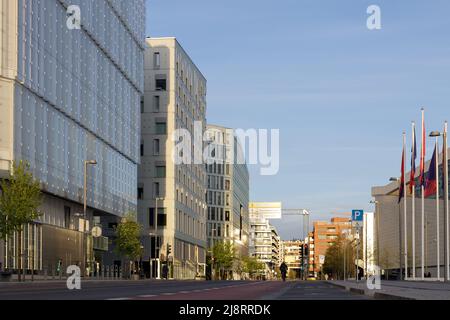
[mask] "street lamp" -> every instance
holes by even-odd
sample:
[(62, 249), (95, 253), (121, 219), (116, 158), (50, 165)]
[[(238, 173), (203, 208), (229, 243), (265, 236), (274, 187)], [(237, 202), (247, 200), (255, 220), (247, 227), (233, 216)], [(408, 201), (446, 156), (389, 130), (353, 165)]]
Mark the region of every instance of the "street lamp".
[[(154, 259), (156, 267), (155, 270), (156, 274), (155, 275), (155, 279), (160, 279), (158, 270), (159, 270), (158, 254), (157, 250), (158, 238), (158, 213), (159, 209), (158, 205), (158, 201), (164, 201), (165, 199), (161, 197), (156, 197), (155, 201), (155, 205), (154, 230), (155, 243), (154, 250)], [(153, 272), (153, 267), (152, 270)]]
[(214, 242), (213, 238), (216, 231), (215, 227), (214, 229), (213, 227), (211, 230), (211, 238), (210, 236), (211, 242), (211, 281), (214, 281)]
[(84, 162), (84, 195), (83, 220), (83, 255), (82, 253), (83, 259), (83, 266), (84, 270), (83, 272), (86, 276), (87, 249), (87, 243), (86, 239), (87, 229), (86, 225), (87, 215), (87, 169), (89, 165), (93, 166), (97, 165), (97, 161), (95, 160), (87, 160), (85, 161)]
[[(449, 203), (448, 205), (449, 197), (448, 198), (449, 190), (448, 165), (447, 131), (449, 123), (445, 122), (444, 131), (442, 134), (438, 131), (434, 131), (430, 133), (430, 137), (436, 138), (436, 152), (437, 158), (439, 153), (438, 146), (438, 141), (439, 137), (443, 136), (443, 169), (444, 191), (444, 281), (447, 282), (450, 280), (449, 269), (449, 254), (448, 250), (449, 244), (449, 227), (448, 222), (449, 218), (448, 213)], [(437, 213), (437, 232), (439, 227), (439, 221), (440, 213), (438, 208)], [(439, 193), (439, 182), (439, 180), (437, 183), (437, 189)], [(439, 248), (439, 234), (437, 233), (438, 245)], [(440, 198), (438, 193), (437, 200), (439, 204)], [(437, 268), (440, 269), (440, 263), (438, 263)], [(439, 249), (437, 255), (439, 257)]]
[[(403, 275), (402, 256), (402, 237), (401, 218), (401, 209), (400, 202), (398, 206), (399, 208), (399, 253), (399, 262), (400, 276), (400, 280), (403, 280)], [(392, 177), (388, 180), (391, 182), (397, 182), (399, 185), (399, 191), (401, 187), (401, 185), (400, 187), (401, 179), (397, 177)]]
[(375, 200), (373, 200), (369, 203), (375, 205), (376, 226), (376, 233), (377, 257), (377, 265), (380, 266), (380, 249), (379, 236), (379, 232), (380, 218), (381, 218), (379, 201)]

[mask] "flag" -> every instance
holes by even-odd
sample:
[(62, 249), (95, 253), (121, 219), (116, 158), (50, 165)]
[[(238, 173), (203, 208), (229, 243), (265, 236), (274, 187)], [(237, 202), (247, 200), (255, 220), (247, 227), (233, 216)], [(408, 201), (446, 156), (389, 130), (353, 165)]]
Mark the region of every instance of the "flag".
[(425, 196), (427, 198), (437, 193), (437, 181), (436, 172), (437, 174), (436, 167), (436, 158), (437, 156), (436, 151), (436, 147), (431, 160), (430, 165), (426, 179)]
[(399, 204), (405, 195), (404, 182), (405, 184), (405, 149), (403, 149), (402, 157), (401, 176), (399, 190)]
[(411, 159), (411, 166), (410, 181), (409, 190), (411, 194), (412, 194), (415, 187), (415, 182), (416, 166), (417, 152), (416, 133), (415, 125), (413, 123), (413, 136), (412, 140)]
[(424, 111), (422, 109), (422, 145), (421, 150), (420, 167), (420, 171), (419, 182), (420, 186), (426, 187), (425, 171), (425, 167), (426, 147), (426, 132), (424, 115)]

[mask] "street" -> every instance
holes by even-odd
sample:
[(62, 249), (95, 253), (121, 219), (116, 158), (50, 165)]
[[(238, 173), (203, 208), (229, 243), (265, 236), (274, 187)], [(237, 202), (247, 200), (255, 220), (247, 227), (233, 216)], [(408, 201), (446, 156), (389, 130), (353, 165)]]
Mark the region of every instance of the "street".
[(242, 281), (230, 282), (220, 281), (214, 282), (194, 281), (86, 281), (82, 283), (82, 289), (70, 291), (66, 287), (65, 282), (45, 282), (4, 284), (0, 285), (0, 300), (366, 300), (371, 298), (366, 296), (355, 294), (325, 282), (276, 282), (272, 281), (262, 282), (246, 282)]

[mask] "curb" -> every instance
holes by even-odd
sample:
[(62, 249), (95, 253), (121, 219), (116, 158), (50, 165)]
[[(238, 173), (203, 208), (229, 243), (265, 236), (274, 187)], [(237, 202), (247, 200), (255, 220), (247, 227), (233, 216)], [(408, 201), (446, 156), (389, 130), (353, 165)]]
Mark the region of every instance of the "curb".
[(375, 292), (358, 288), (354, 288), (344, 284), (340, 284), (326, 281), (328, 282), (327, 283), (336, 287), (345, 289), (346, 290), (357, 294), (364, 295), (380, 300), (404, 300), (415, 301), (419, 299), (414, 298), (397, 295), (388, 293)]

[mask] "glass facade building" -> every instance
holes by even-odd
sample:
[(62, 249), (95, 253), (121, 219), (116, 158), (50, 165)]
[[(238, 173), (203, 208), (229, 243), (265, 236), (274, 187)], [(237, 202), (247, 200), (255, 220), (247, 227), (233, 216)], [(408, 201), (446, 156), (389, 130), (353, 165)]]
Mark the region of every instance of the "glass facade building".
[[(88, 192), (87, 203), (90, 210), (121, 217), (129, 211), (137, 211), (137, 167), (139, 160), (140, 132), (140, 108), (144, 84), (145, 0), (32, 0), (7, 0), (0, 3), (0, 109), (4, 116), (0, 124), (0, 132), (3, 137), (0, 142), (0, 171), (4, 177), (12, 161), (24, 160), (28, 162), (35, 177), (42, 182), (43, 191), (48, 195), (80, 205), (83, 201), (84, 160), (96, 160), (98, 164), (88, 173)], [(72, 224), (60, 222), (59, 216), (64, 206), (56, 203), (52, 209), (53, 198), (46, 197), (45, 211), (42, 222), (61, 227)], [(69, 28), (71, 16), (69, 6), (77, 6), (80, 10), (80, 29)], [(72, 220), (74, 213), (80, 208), (72, 208)]]

